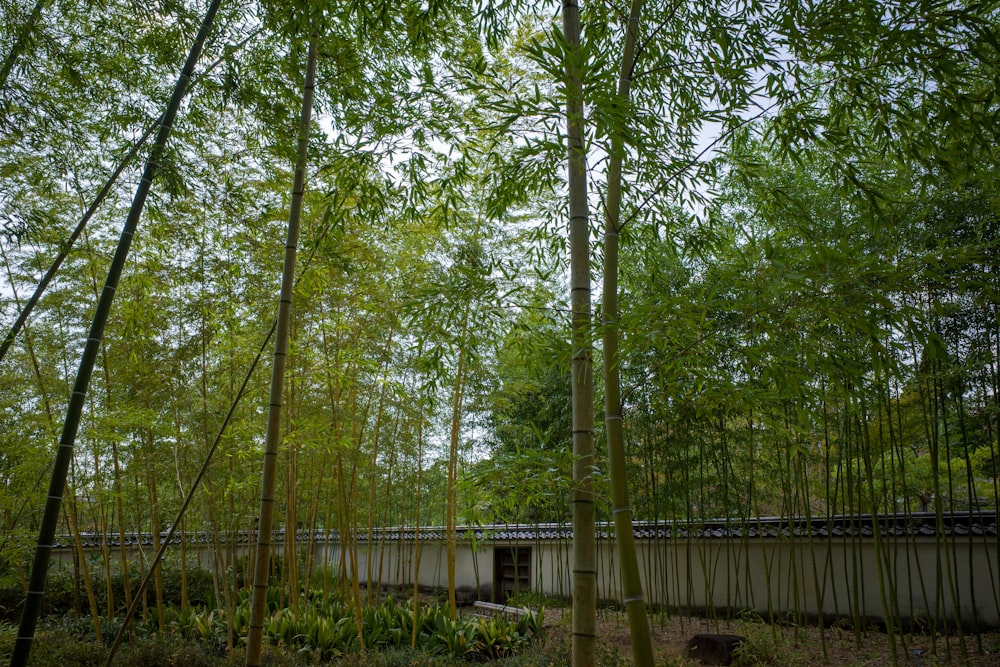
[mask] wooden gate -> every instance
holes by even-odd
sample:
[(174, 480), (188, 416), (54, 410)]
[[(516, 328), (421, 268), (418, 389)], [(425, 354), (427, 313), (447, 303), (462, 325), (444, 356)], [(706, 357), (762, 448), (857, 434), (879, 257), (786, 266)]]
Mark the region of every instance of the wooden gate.
[(529, 590), (531, 586), (530, 566), (531, 560), (531, 547), (497, 547), (494, 552), (494, 602), (504, 604), (517, 591)]

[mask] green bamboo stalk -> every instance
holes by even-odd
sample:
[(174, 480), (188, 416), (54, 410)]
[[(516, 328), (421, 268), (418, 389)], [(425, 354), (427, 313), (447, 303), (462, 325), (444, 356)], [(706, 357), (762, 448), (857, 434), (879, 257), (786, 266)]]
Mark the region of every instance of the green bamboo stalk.
[(34, 557), (25, 604), (11, 660), (12, 667), (24, 667), (27, 663), (44, 594), (50, 557), (72, 454), (86, 396), (112, 303), (144, 205), (149, 192), (181, 101), (222, 0), (214, 0), (209, 8), (177, 82), (147, 162), (119, 240), (93, 320), (77, 374), (55, 460), (45, 508)]
[[(156, 480), (154, 452), (154, 436), (152, 428), (147, 427), (145, 435), (147, 461), (146, 463), (148, 503), (150, 512), (150, 519), (152, 538), (152, 546), (155, 553), (159, 552), (162, 545), (160, 532), (159, 509), (159, 501)], [(154, 595), (157, 618), (157, 634), (162, 637), (166, 629), (166, 612), (164, 599), (162, 569), (157, 562), (150, 566), (154, 573)]]
[[(382, 512), (382, 527), (391, 525), (391, 505), (395, 487), (394, 476), (399, 449), (393, 446), (386, 473), (386, 488), (384, 492), (384, 502)], [(381, 597), (383, 582), (385, 551), (387, 540), (387, 532), (383, 529), (379, 536), (379, 548), (376, 592), (377, 600)], [(397, 411), (394, 421), (393, 432), (389, 439), (389, 443), (399, 443), (400, 415)]]
[[(299, 597), (300, 589), (297, 546), (296, 542), (298, 519), (297, 503), (298, 469), (296, 446), (286, 447), (286, 507), (284, 541), (284, 550), (282, 562), (283, 569), (287, 576), (287, 589), (294, 618), (299, 619)], [(286, 433), (293, 435), (294, 423), (293, 419), (296, 409), (296, 396), (293, 370), (287, 391), (288, 396), (287, 400), (288, 408), (285, 412)]]
[[(368, 472), (369, 480), (369, 509), (367, 541), (368, 547), (368, 556), (366, 565), (367, 589), (366, 603), (370, 605), (374, 602), (373, 596), (376, 586), (373, 582), (374, 570), (375, 537), (374, 528), (376, 513), (376, 473), (378, 468), (379, 441), (384, 412), (385, 393), (388, 382), (383, 381), (380, 387), (374, 427), (370, 468)], [(387, 380), (389, 350), (391, 346), (394, 332), (391, 326), (385, 346), (385, 362), (383, 366), (383, 377)]]
[[(923, 373), (919, 373), (915, 376), (920, 404), (923, 430), (925, 439), (928, 444), (929, 456), (936, 457), (936, 440), (931, 423), (932, 401), (929, 383)], [(931, 652), (936, 655), (938, 642), (942, 620), (941, 615), (941, 605), (936, 603), (931, 620)], [(914, 536), (913, 545), (914, 559), (917, 565), (919, 583), (924, 600), (932, 599), (928, 593), (926, 581), (930, 578), (930, 573), (925, 577), (922, 569), (917, 540)], [(934, 590), (933, 594), (939, 601), (941, 594), (939, 589), (940, 577), (939, 556), (941, 530), (935, 530), (935, 537)], [(912, 337), (909, 342), (911, 354), (915, 360), (920, 358), (915, 341)], [(934, 465), (932, 457), (932, 470)]]
[(280, 421), (285, 363), (287, 356), (296, 257), (305, 183), (306, 160), (314, 92), (318, 47), (318, 35), (314, 32), (310, 37), (298, 138), (298, 147), (284, 261), (270, 393), (265, 452), (261, 486), (259, 535), (254, 570), (250, 625), (245, 664), (249, 667), (259, 667), (262, 653), (264, 620), (267, 605), (268, 567), (270, 558), (277, 472), (277, 460), (280, 441)]
[[(624, 127), (613, 134), (608, 176), (605, 230), (604, 234), (603, 313), (602, 337), (605, 392), (605, 417), (614, 523), (621, 570), (622, 589), (629, 624), (634, 665), (653, 666), (654, 660), (645, 597), (639, 570), (635, 545), (626, 469), (618, 346), (618, 260), (624, 141)], [(636, 45), (643, 0), (632, 0), (619, 75), (617, 97), (623, 103), (629, 99), (633, 71), (636, 60)]]
[[(214, 440), (208, 447), (203, 463), (192, 483), (171, 526), (168, 530), (139, 585), (136, 595), (128, 604), (125, 619), (133, 618), (141, 600), (145, 600), (145, 592), (154, 574), (174, 536), (200, 484), (207, 474), (209, 466), (220, 443), (243, 397), (268, 344), (276, 329), (276, 321), (265, 337), (234, 398), (218, 430)], [(123, 623), (113, 641), (106, 659), (106, 667), (110, 667), (116, 652), (130, 623)], [(216, 528), (214, 538), (214, 548), (217, 554), (222, 552)], [(120, 541), (124, 545), (124, 532)], [(227, 603), (226, 608), (231, 611), (232, 607)], [(228, 582), (225, 587), (228, 599)], [(128, 596), (129, 587), (125, 587)], [(216, 525), (213, 518), (212, 525)]]
[(37, 24), (48, 0), (37, 0), (32, 10), (19, 31), (18, 36), (0, 70), (0, 92), (5, 88), (8, 79), (18, 59), (27, 47)]
[(82, 538), (79, 528), (78, 514), (73, 490), (67, 485), (64, 489), (71, 495), (66, 507), (66, 516), (74, 544), (90, 612), (96, 641), (103, 642), (103, 637), (101, 629), (100, 618), (83, 544)]
[(591, 294), (589, 218), (587, 194), (586, 151), (583, 139), (584, 116), (582, 82), (584, 52), (580, 47), (581, 27), (577, 0), (563, 0), (563, 30), (566, 43), (566, 63), (568, 166), (570, 268), (572, 323), (572, 368), (573, 514), (573, 592), (572, 667), (594, 667), (596, 651), (596, 589), (597, 581), (593, 474), (594, 456), (593, 371), (591, 333)]
[(856, 446), (857, 446), (856, 436), (852, 427), (854, 396), (849, 388), (845, 388), (843, 402), (845, 413), (842, 420), (843, 458), (846, 463), (846, 483), (843, 495), (844, 503), (844, 513), (850, 515), (849, 522), (850, 545), (849, 556), (846, 549), (847, 539), (845, 535), (845, 571), (850, 557), (851, 585), (847, 593), (854, 628), (855, 646), (860, 647), (862, 643), (864, 628), (860, 603), (863, 562), (859, 544), (860, 526), (858, 516), (862, 510), (861, 503), (855, 504), (857, 486), (854, 463), (857, 456)]
[[(352, 607), (360, 652), (363, 656), (366, 651), (363, 620), (363, 607), (360, 590), (358, 562), (359, 558), (358, 542), (359, 529), (357, 499), (358, 458), (353, 456), (349, 495), (343, 498), (348, 504), (348, 510), (350, 529), (350, 549), (349, 572)], [(352, 402), (356, 407), (356, 391), (352, 391)], [(352, 430), (358, 422), (357, 418), (352, 418)], [(356, 437), (352, 440), (359, 444), (360, 438)]]
[(457, 476), (458, 452), (461, 429), (465, 372), (465, 346), (470, 316), (471, 302), (466, 302), (460, 336), (462, 343), (459, 347), (452, 396), (452, 415), (451, 419), (446, 494), (446, 564), (448, 584), (449, 613), (452, 621), (457, 620), (456, 579), (457, 518)]
[(878, 500), (874, 482), (874, 468), (871, 455), (872, 444), (868, 424), (870, 420), (866, 402), (861, 400), (861, 417), (863, 426), (859, 426), (861, 432), (862, 460), (866, 478), (866, 484), (871, 510), (873, 548), (875, 552), (876, 573), (878, 580), (880, 602), (889, 642), (892, 664), (898, 664), (896, 633), (896, 620), (892, 612), (890, 600), (896, 597), (893, 583), (886, 570), (889, 566), (888, 548), (883, 545), (878, 519)]
[[(411, 638), (411, 650), (415, 650), (417, 645), (420, 609), (419, 596), (420, 553), (420, 517), (422, 493), (422, 477), (423, 469), (422, 464), (424, 435), (423, 430), (423, 414), (417, 414), (417, 474), (416, 479), (414, 528), (413, 549), (413, 590), (412, 594), (413, 616), (413, 622)], [(405, 572), (400, 573), (401, 591)], [(401, 556), (399, 560), (401, 565), (405, 561)], [(404, 541), (400, 540), (401, 546)], [(406, 525), (401, 522), (401, 526)]]
[[(940, 399), (940, 414), (938, 418), (944, 443), (944, 456), (946, 467), (943, 475), (939, 468), (933, 472), (935, 488), (935, 511), (938, 517), (938, 532), (943, 532), (941, 477), (946, 479), (948, 488), (949, 514), (954, 513), (954, 499), (953, 478), (951, 464), (951, 426), (948, 419), (947, 393), (944, 388), (942, 377), (946, 371), (939, 360), (936, 365), (937, 375), (934, 380), (936, 394)], [(961, 608), (957, 583), (959, 577), (958, 566), (958, 555), (956, 551), (956, 539), (950, 539), (944, 550), (946, 581), (959, 644), (960, 653), (963, 661), (968, 661), (968, 652), (963, 625), (961, 621)], [(950, 643), (948, 649), (950, 659)]]
[[(891, 384), (891, 372), (877, 374), (876, 385), (878, 389), (879, 432), (881, 439), (883, 432), (888, 440), (888, 448), (882, 450), (883, 486), (887, 491), (883, 494), (887, 512), (895, 518), (901, 513), (898, 501), (901, 490), (898, 486), (900, 475), (898, 466), (903, 462), (897, 458), (897, 441), (900, 435), (895, 432), (892, 411)], [(906, 584), (912, 593), (912, 583), (903, 579), (900, 571), (901, 559), (899, 545), (903, 542), (903, 556), (906, 556), (906, 540), (888, 536), (887, 541), (891, 548), (886, 550), (886, 558), (890, 584), (893, 591), (890, 597), (890, 604), (896, 626), (905, 631), (900, 610), (898, 588)], [(900, 643), (904, 653), (908, 651), (908, 641), (906, 632), (900, 632)], [(888, 469), (885, 463), (888, 452)]]
[[(987, 374), (983, 375), (980, 382), (980, 390), (984, 406), (989, 405), (990, 395), (1000, 408), (1000, 392), (998, 388), (1000, 375), (997, 371), (996, 359), (1000, 359), (1000, 338), (994, 333), (993, 338), (996, 343), (996, 349), (988, 365), (989, 370), (988, 375), (992, 385), (992, 394), (989, 387)], [(994, 577), (996, 572), (1000, 572), (1000, 535), (992, 539), (996, 546), (992, 549), (993, 559), (987, 561), (991, 575), (991, 586), (994, 608), (1000, 613), (1000, 587)], [(989, 476), (995, 480), (1000, 479), (1000, 471), (997, 464), (998, 460), (995, 434), (992, 423), (987, 422), (987, 437), (989, 452)], [(1000, 484), (995, 482), (992, 486), (992, 502), (994, 507), (1000, 506)], [(987, 318), (985, 322), (1000, 322), (1000, 317)], [(984, 333), (987, 340), (990, 339), (991, 332), (988, 325)], [(983, 540), (984, 545), (989, 545), (989, 538), (984, 534)]]
[[(973, 463), (970, 458), (969, 441), (969, 434), (965, 418), (966, 409), (962, 391), (958, 391), (955, 398), (958, 416), (961, 439), (966, 473), (968, 518), (970, 525), (975, 518), (975, 508), (978, 504), (975, 487)], [(968, 566), (965, 573), (968, 577), (969, 603), (972, 613), (972, 630), (977, 644), (976, 648), (979, 653), (983, 653), (982, 635), (980, 624), (975, 585), (973, 578), (973, 558), (975, 537), (972, 531), (968, 533)], [(963, 377), (962, 384), (965, 385)]]

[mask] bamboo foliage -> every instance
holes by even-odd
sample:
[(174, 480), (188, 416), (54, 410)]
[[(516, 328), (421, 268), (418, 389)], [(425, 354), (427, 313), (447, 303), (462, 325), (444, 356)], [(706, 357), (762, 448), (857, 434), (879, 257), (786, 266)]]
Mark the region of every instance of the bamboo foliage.
[[(80, 218), (79, 222), (64, 242), (45, 273), (39, 281), (35, 291), (23, 305), (18, 307), (18, 316), (0, 344), (0, 362), (4, 358), (20, 332), (25, 326), (36, 306), (79, 238), (84, 233), (88, 224), (111, 193), (120, 176), (133, 162), (143, 147), (162, 123), (162, 116), (149, 125), (140, 137), (134, 141), (126, 154), (118, 161), (116, 166)], [(222, 65), (225, 59), (218, 58), (206, 68), (201, 77), (207, 76), (215, 69)], [(37, 20), (35, 14), (47, 0), (38, 0), (33, 11), (33, 20)], [(243, 46), (250, 40), (246, 38), (233, 51)], [(185, 93), (190, 92), (192, 85), (185, 86)], [(198, 83), (196, 78), (191, 83)], [(11, 57), (15, 56), (12, 50)]]
[(30, 12), (18, 31), (16, 39), (3, 63), (0, 67), (0, 92), (4, 91), (9, 77), (21, 55), (27, 50), (32, 40), (35, 27), (41, 17), (48, 0), (36, 0)]

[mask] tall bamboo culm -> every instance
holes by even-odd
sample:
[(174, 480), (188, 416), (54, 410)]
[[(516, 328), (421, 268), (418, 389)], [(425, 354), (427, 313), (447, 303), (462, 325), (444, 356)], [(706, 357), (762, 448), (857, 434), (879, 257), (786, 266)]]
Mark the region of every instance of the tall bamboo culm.
[[(612, 507), (621, 574), (622, 589), (629, 623), (634, 665), (652, 667), (654, 660), (646, 603), (635, 546), (626, 467), (618, 347), (618, 248), (622, 194), (622, 175), (624, 140), (624, 128), (618, 128), (613, 136), (608, 175), (604, 242), (603, 303), (603, 325), (602, 330), (605, 403), (605, 420), (612, 499)], [(627, 26), (617, 91), (618, 100), (625, 106), (629, 98), (633, 71), (636, 59), (636, 43), (643, 0), (632, 0)]]
[(259, 534), (253, 577), (253, 589), (248, 641), (245, 664), (249, 667), (260, 667), (262, 654), (264, 619), (267, 609), (267, 594), (272, 534), (278, 452), (281, 434), (281, 405), (291, 317), (292, 295), (299, 229), (305, 185), (305, 171), (315, 83), (318, 35), (314, 32), (310, 37), (298, 137), (298, 147), (282, 277), (272, 373), (264, 461), (261, 486)]
[(114, 296), (149, 192), (181, 101), (222, 0), (213, 0), (207, 11), (174, 90), (146, 164), (118, 242), (93, 319), (77, 373), (56, 455), (34, 558), (24, 607), (11, 661), (12, 667), (24, 667), (28, 661), (46, 584), (49, 563), (73, 450), (92, 373), (100, 349)]
[(584, 117), (582, 89), (583, 51), (580, 47), (580, 27), (579, 6), (575, 0), (565, 0), (563, 4), (563, 30), (566, 41), (566, 64), (569, 218), (572, 327), (572, 409), (573, 475), (573, 589), (572, 664), (576, 667), (595, 666), (596, 632), (596, 597), (597, 575), (594, 497), (592, 474), (594, 462), (594, 420), (591, 327), (591, 296), (589, 214), (584, 136)]

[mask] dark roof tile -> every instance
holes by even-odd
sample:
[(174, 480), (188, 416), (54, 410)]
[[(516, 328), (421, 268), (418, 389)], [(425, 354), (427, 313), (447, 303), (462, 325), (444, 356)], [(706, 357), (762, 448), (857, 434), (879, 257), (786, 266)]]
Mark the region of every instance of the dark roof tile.
[[(679, 521), (633, 522), (635, 539), (744, 539), (872, 537), (877, 528), (882, 536), (926, 538), (938, 535), (973, 538), (994, 539), (998, 536), (996, 511), (978, 511), (974, 512), (944, 513), (939, 521), (935, 513), (916, 513), (908, 515), (848, 515), (828, 517), (796, 518), (769, 517), (744, 520)], [(459, 539), (483, 542), (504, 542), (548, 540), (568, 540), (572, 538), (572, 526), (568, 524), (505, 524), (490, 526), (460, 527), (458, 533)], [(373, 539), (395, 541), (404, 540), (443, 541), (447, 531), (441, 527), (428, 527), (420, 530), (392, 528), (376, 529)], [(337, 532), (313, 531), (296, 531), (297, 541), (337, 541)], [(98, 535), (86, 534), (84, 547), (118, 547), (123, 542), (117, 534), (104, 541)], [(152, 533), (124, 535), (124, 546), (152, 545)], [(224, 541), (246, 545), (256, 537), (247, 530), (222, 536)], [(596, 526), (595, 538), (602, 540), (614, 540), (614, 526), (608, 522)], [(72, 549), (73, 541), (69, 536), (59, 536), (52, 547), (56, 549)], [(210, 541), (205, 533), (184, 536), (190, 542), (206, 544)], [(182, 537), (175, 534), (170, 544), (180, 544)], [(366, 530), (357, 536), (364, 542), (369, 537)]]

